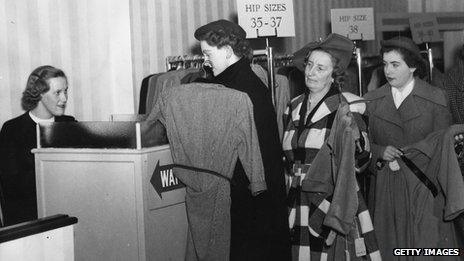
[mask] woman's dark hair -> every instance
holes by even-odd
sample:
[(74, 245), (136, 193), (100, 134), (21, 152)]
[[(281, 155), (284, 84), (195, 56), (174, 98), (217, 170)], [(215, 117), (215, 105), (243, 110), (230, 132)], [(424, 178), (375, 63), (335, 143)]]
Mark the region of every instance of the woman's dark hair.
[(399, 53), (402, 57), (406, 64), (411, 68), (416, 68), (416, 69), (413, 74), (413, 76), (417, 76), (421, 78), (427, 77), (428, 73), (427, 69), (427, 65), (425, 61), (421, 58), (418, 56), (421, 54), (415, 54), (408, 50), (404, 48), (400, 47), (393, 47), (387, 46), (389, 47), (382, 47), (380, 51), (381, 56), (388, 52), (395, 51)]
[(223, 30), (219, 30), (215, 31), (210, 31), (200, 36), (199, 39), (201, 41), (206, 41), (210, 46), (214, 46), (218, 48), (228, 45), (233, 49), (235, 55), (239, 57), (245, 57), (251, 60), (252, 56), (252, 50), (247, 40), (240, 37), (232, 33), (227, 33)]
[(41, 98), (41, 94), (48, 92), (50, 87), (47, 81), (51, 78), (63, 77), (67, 80), (65, 73), (61, 70), (49, 65), (45, 65), (37, 68), (29, 75), (26, 85), (26, 87), (22, 94), (21, 103), (24, 110), (28, 111), (34, 109), (37, 105)]
[(339, 59), (333, 55), (328, 52), (325, 51), (320, 48), (316, 48), (316, 49), (309, 51), (304, 61), (305, 61), (305, 65), (307, 64), (309, 57), (313, 51), (319, 51), (327, 53), (330, 57), (333, 65), (333, 68), (332, 77), (334, 80), (333, 84), (341, 91), (345, 80), (346, 72), (339, 65)]

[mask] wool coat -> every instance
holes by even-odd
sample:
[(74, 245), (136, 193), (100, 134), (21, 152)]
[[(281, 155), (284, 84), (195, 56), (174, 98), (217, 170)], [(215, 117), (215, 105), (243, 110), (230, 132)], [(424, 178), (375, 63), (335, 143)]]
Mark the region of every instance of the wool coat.
[(283, 154), (279, 137), (275, 111), (272, 102), (270, 91), (251, 69), (249, 60), (243, 58), (238, 61), (213, 78), (210, 82), (221, 84), (229, 88), (246, 93), (249, 97), (253, 105), (253, 111), (264, 168), (267, 190), (256, 197), (252, 196), (248, 188), (249, 184), (240, 161), (238, 161), (234, 170), (233, 181), (231, 188), (231, 198), (232, 202), (231, 211), (232, 228), (231, 235), (231, 260), (251, 260), (255, 261), (264, 260), (274, 260), (283, 261), (291, 259), (287, 209), (285, 200), (286, 198), (284, 168), (282, 159)]
[[(37, 203), (34, 156), (31, 152), (32, 149), (37, 147), (36, 130), (36, 124), (29, 115), (29, 111), (15, 118), (5, 122), (0, 132), (0, 185), (3, 196), (2, 207), (5, 226), (32, 220), (37, 219)], [(54, 118), (56, 122), (71, 121), (76, 121), (72, 116), (59, 116)]]
[(186, 203), (189, 226), (189, 237), (186, 260), (229, 260), (230, 234), (230, 188), (229, 181), (232, 177), (235, 164), (239, 157), (250, 184), (250, 194), (254, 195), (265, 190), (264, 172), (253, 115), (251, 102), (246, 94), (215, 84), (194, 83), (165, 89), (150, 115), (148, 121), (159, 120), (166, 126), (174, 164), (178, 164), (216, 172), (217, 176), (206, 172), (174, 167), (174, 174), (187, 186)]
[(367, 93), (364, 98), (369, 101), (367, 108), (369, 119), (369, 132), (373, 155), (370, 168), (376, 174), (372, 187), (375, 183), (375, 198), (369, 200), (374, 201), (374, 225), (381, 253), (388, 260), (395, 260), (392, 254), (392, 247), (419, 247), (408, 243), (407, 234), (403, 228), (412, 222), (409, 217), (412, 210), (406, 203), (412, 201), (416, 191), (408, 189), (408, 184), (405, 179), (409, 178), (416, 179), (411, 172), (406, 172), (404, 167), (400, 167), (400, 170), (393, 173), (387, 163), (381, 164), (381, 155), (386, 146), (391, 145), (399, 148), (403, 148), (426, 138), (428, 134), (448, 127), (452, 121), (445, 92), (415, 77), (414, 87), (410, 95), (408, 95), (398, 109), (395, 107), (391, 91), (391, 87), (388, 83), (380, 88)]
[[(362, 154), (369, 158), (366, 126), (360, 115), (365, 111), (365, 103), (355, 103), (349, 106), (345, 100), (352, 101), (361, 99), (349, 93), (340, 94), (337, 88), (332, 87), (320, 103), (315, 107), (311, 113), (306, 113), (304, 125), (300, 128), (302, 114), (301, 110), (304, 106), (305, 94), (294, 98), (286, 111), (286, 125), (283, 144), (285, 154), (289, 162), (293, 163), (297, 160), (305, 164), (311, 164), (308, 170), (291, 177), (291, 187), (289, 193), (291, 208), (289, 220), (292, 233), (292, 260), (338, 260), (348, 254), (352, 259), (356, 259), (354, 244), (356, 238), (364, 237), (366, 252), (361, 258), (369, 260), (376, 260), (380, 259), (370, 216), (358, 187), (355, 175), (356, 168), (368, 164), (368, 160), (362, 160)], [(356, 143), (362, 140), (360, 146), (366, 153), (355, 153)], [(365, 229), (359, 231), (360, 226)]]

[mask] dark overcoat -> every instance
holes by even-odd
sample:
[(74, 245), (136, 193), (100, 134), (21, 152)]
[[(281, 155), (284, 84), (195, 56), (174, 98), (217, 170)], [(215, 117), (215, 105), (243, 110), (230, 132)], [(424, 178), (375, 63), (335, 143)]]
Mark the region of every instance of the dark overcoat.
[(248, 187), (249, 183), (239, 160), (236, 165), (233, 176), (231, 188), (231, 260), (290, 260), (290, 248), (289, 231), (287, 214), (284, 169), (282, 158), (283, 154), (279, 137), (275, 111), (272, 102), (270, 91), (252, 70), (248, 59), (242, 58), (214, 78), (212, 82), (225, 85), (226, 87), (247, 93), (253, 105), (253, 111), (265, 173), (266, 183), (268, 190), (257, 197), (253, 197)]

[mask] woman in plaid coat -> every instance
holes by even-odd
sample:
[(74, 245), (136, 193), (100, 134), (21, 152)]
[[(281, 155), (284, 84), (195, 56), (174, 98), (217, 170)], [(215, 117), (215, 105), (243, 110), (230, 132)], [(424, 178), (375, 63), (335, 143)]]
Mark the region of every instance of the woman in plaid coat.
[[(357, 113), (347, 112), (348, 103), (362, 99), (352, 94), (340, 92), (340, 87), (347, 67), (351, 60), (353, 45), (348, 38), (332, 33), (324, 41), (311, 43), (294, 54), (294, 61), (298, 68), (305, 73), (306, 93), (294, 98), (290, 103), (284, 115), (284, 128), (283, 147), (287, 160), (292, 166), (289, 196), (290, 212), (289, 222), (292, 235), (292, 260), (347, 260), (359, 258), (380, 259), (370, 217), (356, 182), (354, 160), (349, 164), (334, 167), (331, 163), (339, 162), (342, 153), (334, 156), (336, 150), (331, 145), (339, 143), (351, 145), (356, 148), (356, 153), (344, 153), (345, 157), (353, 159), (357, 154), (357, 166), (367, 166), (370, 156), (365, 124), (360, 115), (366, 107), (364, 103), (351, 104), (348, 109)], [(329, 226), (327, 222), (334, 209), (330, 207), (336, 204), (342, 208), (334, 210), (346, 219), (337, 226)], [(354, 139), (349, 142), (345, 139), (347, 131), (357, 137), (356, 146)], [(351, 184), (335, 184), (338, 178), (351, 180)], [(336, 198), (335, 190), (347, 192), (346, 197)], [(303, 188), (305, 183), (316, 189), (312, 191)], [(329, 134), (337, 130), (336, 137)], [(329, 135), (333, 143), (328, 146)], [(338, 167), (346, 169), (340, 172)], [(352, 171), (344, 171), (349, 167)], [(343, 178), (338, 174), (343, 172)], [(342, 130), (339, 126), (345, 126)]]

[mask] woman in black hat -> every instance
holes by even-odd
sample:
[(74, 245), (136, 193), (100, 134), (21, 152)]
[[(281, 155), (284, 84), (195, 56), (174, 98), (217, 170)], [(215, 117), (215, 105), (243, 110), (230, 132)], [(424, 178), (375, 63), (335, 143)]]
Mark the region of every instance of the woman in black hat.
[(255, 197), (252, 196), (248, 187), (249, 183), (239, 160), (236, 165), (231, 184), (231, 260), (290, 260), (290, 251), (287, 212), (285, 201), (286, 195), (283, 163), (275, 112), (271, 99), (271, 95), (268, 89), (251, 69), (249, 57), (252, 53), (247, 40), (245, 31), (238, 25), (226, 20), (219, 20), (205, 25), (197, 29), (195, 33), (195, 38), (200, 41), (202, 51), (205, 56), (205, 62), (211, 65), (214, 77), (206, 82), (221, 84), (233, 89), (247, 93), (253, 105), (253, 111), (265, 173), (265, 177), (268, 190)]
[[(330, 34), (324, 41), (310, 43), (294, 54), (294, 63), (300, 70), (304, 72), (306, 89), (305, 93), (292, 99), (285, 113), (283, 147), (287, 160), (292, 167), (291, 186), (289, 193), (290, 214), (289, 218), (292, 236), (292, 260), (339, 260), (347, 258), (346, 254), (354, 256), (353, 251), (345, 249), (345, 243), (352, 246), (353, 239), (343, 241), (342, 245), (334, 243), (327, 243), (333, 230), (321, 224), (332, 200), (333, 190), (329, 189), (333, 184), (313, 178), (320, 175), (311, 171), (310, 166), (316, 158), (330, 134), (338, 109), (342, 102), (352, 102), (362, 99), (350, 93), (341, 93), (345, 72), (351, 59), (354, 45), (350, 39), (337, 34)], [(360, 137), (367, 137), (365, 124), (360, 115), (365, 109), (365, 104), (357, 103), (350, 106), (354, 118), (361, 132)], [(357, 159), (358, 172), (367, 166), (369, 153), (365, 151), (367, 140), (363, 138), (359, 145), (360, 149)], [(326, 193), (311, 193), (311, 191), (303, 191), (302, 182), (319, 182), (319, 189), (326, 190)], [(321, 167), (331, 176), (330, 165)], [(366, 250), (374, 253), (377, 249), (372, 248)], [(373, 234), (372, 229), (364, 232)], [(354, 227), (354, 217), (350, 224)], [(354, 202), (343, 202), (347, 205)], [(337, 241), (342, 237), (335, 236)], [(345, 254), (344, 250), (351, 252)], [(367, 211), (364, 203), (364, 210)]]
[[(434, 215), (429, 208), (431, 193), (420, 194), (421, 189), (426, 188), (416, 176), (405, 167), (399, 159), (403, 154), (402, 148), (422, 140), (429, 134), (437, 130), (447, 128), (450, 124), (451, 117), (445, 92), (420, 79), (426, 74), (426, 62), (422, 59), (418, 47), (410, 38), (402, 37), (395, 38), (382, 42), (381, 54), (383, 58), (384, 72), (388, 83), (377, 89), (369, 92), (363, 97), (368, 100), (369, 132), (372, 145), (372, 159), (370, 167), (376, 178), (375, 184), (374, 225), (382, 254), (389, 260), (395, 260), (393, 253), (393, 248), (430, 247), (437, 247), (434, 240), (442, 240), (433, 232), (435, 227), (430, 226)], [(422, 237), (415, 232), (422, 231)]]

